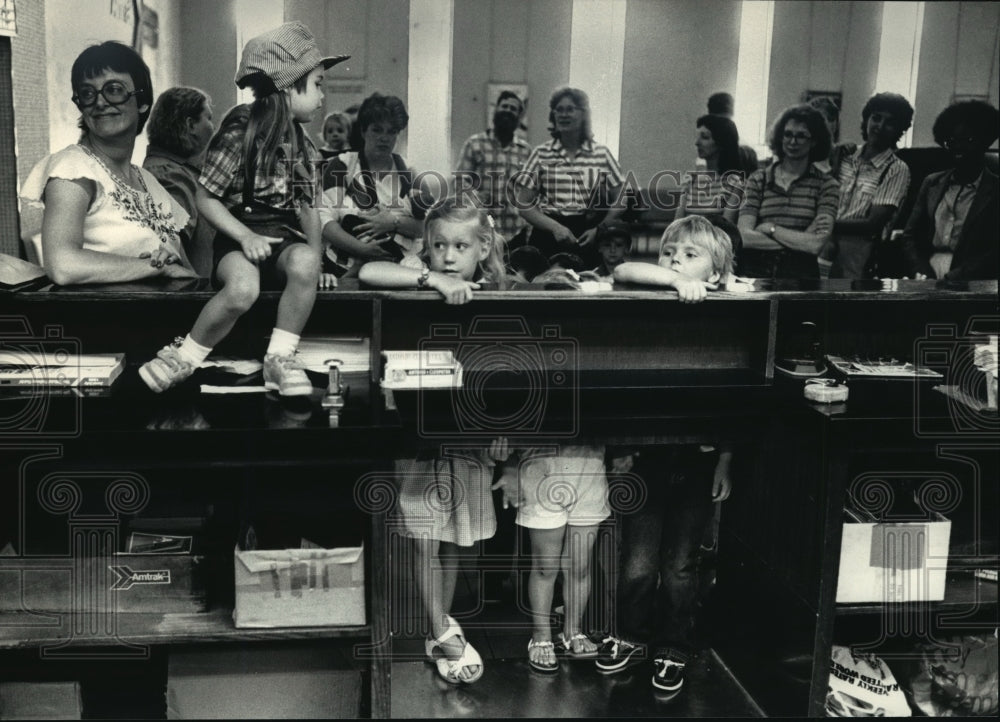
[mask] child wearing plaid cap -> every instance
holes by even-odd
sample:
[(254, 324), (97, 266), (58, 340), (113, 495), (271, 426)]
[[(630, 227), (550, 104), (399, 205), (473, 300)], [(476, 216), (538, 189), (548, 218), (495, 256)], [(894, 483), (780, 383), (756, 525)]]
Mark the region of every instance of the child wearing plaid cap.
[(247, 41), (235, 79), (237, 87), (253, 89), (254, 103), (235, 107), (227, 115), (207, 151), (195, 199), (200, 213), (218, 230), (214, 247), (213, 283), (221, 289), (204, 307), (190, 332), (184, 339), (167, 346), (140, 368), (140, 377), (157, 394), (186, 380), (256, 300), (262, 287), (283, 288), (276, 321), (264, 359), (264, 386), (284, 396), (310, 395), (312, 384), (294, 358), (300, 335), (314, 304), (317, 287), (333, 281), (320, 274), (321, 228), (315, 204), (313, 165), (322, 158), (302, 128), (323, 106), (323, 72), (350, 56), (322, 57), (312, 34), (301, 22), (290, 22)]

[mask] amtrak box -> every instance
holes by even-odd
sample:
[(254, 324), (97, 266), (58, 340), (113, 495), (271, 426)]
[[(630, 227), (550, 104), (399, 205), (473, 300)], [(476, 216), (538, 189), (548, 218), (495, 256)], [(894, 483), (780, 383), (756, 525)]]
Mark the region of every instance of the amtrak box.
[(235, 548), (235, 597), (234, 620), (236, 628), (268, 628), (314, 626), (341, 626), (362, 625), (366, 624), (363, 547), (314, 548), (245, 551)]
[(115, 613), (193, 613), (205, 611), (207, 607), (203, 577), (204, 557), (190, 554), (150, 554), (116, 553), (106, 557), (0, 556), (0, 611), (39, 611), (64, 613), (106, 611)]

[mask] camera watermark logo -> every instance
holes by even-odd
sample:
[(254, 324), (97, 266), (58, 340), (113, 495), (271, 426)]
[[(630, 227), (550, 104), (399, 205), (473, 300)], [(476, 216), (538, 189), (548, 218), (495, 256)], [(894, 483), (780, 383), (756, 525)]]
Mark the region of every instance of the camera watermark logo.
[(46, 326), (40, 335), (34, 333), (27, 318), (23, 316), (0, 316), (0, 433), (7, 437), (74, 437), (79, 435), (81, 424), (81, 393), (78, 387), (81, 345), (78, 339), (65, 337), (60, 326)]
[(462, 367), (462, 388), (447, 390), (448, 404), (440, 404), (441, 392), (418, 391), (418, 433), (425, 437), (454, 436), (456, 432), (465, 437), (493, 437), (499, 435), (510, 437), (539, 436), (566, 438), (575, 436), (579, 428), (579, 386), (578, 345), (576, 339), (563, 337), (558, 326), (542, 326), (536, 335), (531, 332), (527, 320), (520, 316), (476, 316), (465, 334), (458, 325), (432, 325), (431, 336), (420, 341), (420, 351), (451, 351)]
[(946, 416), (942, 417), (938, 407), (939, 396), (929, 396), (927, 388), (919, 382), (914, 384), (914, 433), (919, 438), (960, 438), (964, 439), (995, 438), (1000, 429), (1000, 421), (996, 409), (996, 331), (1000, 323), (1000, 317), (992, 316), (972, 317), (962, 330), (955, 324), (932, 324), (927, 327), (925, 335), (914, 343), (914, 364), (918, 373), (924, 369), (941, 373), (943, 377), (934, 392), (943, 394), (946, 400)]

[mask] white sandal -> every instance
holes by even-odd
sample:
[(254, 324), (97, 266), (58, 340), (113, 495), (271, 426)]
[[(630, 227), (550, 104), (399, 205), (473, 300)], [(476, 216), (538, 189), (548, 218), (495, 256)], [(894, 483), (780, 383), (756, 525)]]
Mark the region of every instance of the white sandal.
[[(425, 650), (429, 660), (436, 665), (438, 672), (442, 679), (451, 684), (458, 684), (463, 683), (470, 684), (476, 681), (482, 676), (484, 669), (483, 660), (477, 651), (464, 637), (464, 633), (460, 625), (451, 616), (446, 616), (448, 626), (441, 636), (433, 640), (425, 640)], [(452, 637), (460, 637), (464, 644), (462, 653), (459, 659), (455, 660), (448, 659), (440, 645)], [(478, 666), (479, 670), (473, 677), (468, 679), (462, 678), (459, 674), (462, 669), (471, 666)]]
[[(528, 644), (528, 651), (529, 655), (528, 660), (529, 666), (534, 670), (545, 673), (552, 673), (559, 670), (559, 663), (555, 653), (555, 644), (550, 640), (536, 642), (532, 637)], [(531, 652), (536, 649), (547, 650), (552, 650), (552, 662), (538, 661), (531, 659)]]
[(595, 658), (599, 655), (599, 651), (597, 647), (590, 651), (586, 651), (578, 652), (574, 651), (573, 643), (578, 640), (593, 643), (590, 637), (580, 631), (567, 638), (563, 632), (559, 634), (557, 645), (561, 650), (564, 655), (573, 659), (591, 659)]

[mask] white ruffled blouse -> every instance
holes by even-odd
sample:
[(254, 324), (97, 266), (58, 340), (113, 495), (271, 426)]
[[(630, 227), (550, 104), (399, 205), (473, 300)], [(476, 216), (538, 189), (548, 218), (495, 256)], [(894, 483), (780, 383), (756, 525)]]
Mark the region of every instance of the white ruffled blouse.
[(22, 189), (21, 197), (27, 203), (44, 208), (44, 194), (47, 183), (52, 178), (71, 180), (84, 179), (94, 181), (97, 191), (84, 219), (83, 230), (83, 249), (132, 257), (156, 251), (164, 243), (186, 268), (191, 266), (181, 243), (180, 232), (187, 224), (189, 215), (149, 172), (136, 165), (131, 166), (146, 190), (136, 190), (110, 172), (103, 162), (82, 146), (74, 144), (40, 161), (31, 171)]

